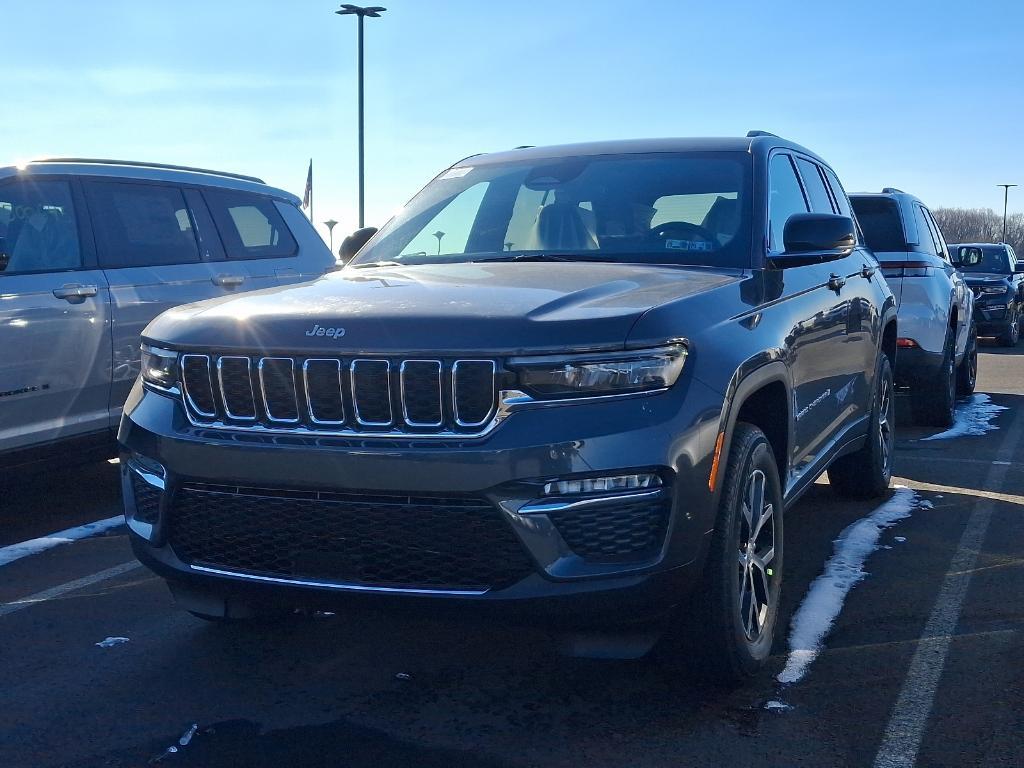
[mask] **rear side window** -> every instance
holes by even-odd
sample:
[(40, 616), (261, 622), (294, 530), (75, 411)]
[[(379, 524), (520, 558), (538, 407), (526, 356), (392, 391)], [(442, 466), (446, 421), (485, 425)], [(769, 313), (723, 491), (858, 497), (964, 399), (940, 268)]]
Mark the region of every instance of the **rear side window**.
[(935, 255), (941, 255), (941, 249), (926, 217), (924, 209), (919, 205), (914, 205), (915, 220), (918, 231), (918, 245), (921, 251)]
[(78, 268), (82, 265), (75, 214), (70, 188), (67, 182), (26, 180), (0, 186), (0, 274), (60, 271)]
[(96, 233), (100, 265), (105, 268), (117, 268), (182, 264), (200, 262), (200, 257), (191, 216), (181, 190), (172, 186), (125, 183), (92, 182), (86, 185), (89, 205)]
[(784, 227), (790, 216), (800, 213), (807, 213), (808, 209), (800, 184), (788, 154), (776, 154), (771, 158), (769, 174), (769, 215), (770, 221), (769, 248), (772, 253), (781, 253), (784, 249)]
[(907, 246), (897, 203), (891, 199), (883, 197), (876, 198), (860, 197), (852, 199), (852, 204), (869, 248), (876, 252), (886, 252), (907, 251)]
[(217, 190), (204, 190), (204, 194), (223, 242), (229, 259), (277, 258), (293, 256), (297, 251), (297, 245), (272, 199), (263, 196)]
[(829, 196), (823, 180), (816, 164), (802, 158), (797, 158), (797, 163), (805, 188), (810, 199), (812, 210), (816, 213), (834, 213), (831, 200)]
[(849, 199), (837, 177), (828, 167), (823, 168), (825, 175), (832, 190), (834, 198), (837, 204), (839, 213), (842, 215), (854, 218)]

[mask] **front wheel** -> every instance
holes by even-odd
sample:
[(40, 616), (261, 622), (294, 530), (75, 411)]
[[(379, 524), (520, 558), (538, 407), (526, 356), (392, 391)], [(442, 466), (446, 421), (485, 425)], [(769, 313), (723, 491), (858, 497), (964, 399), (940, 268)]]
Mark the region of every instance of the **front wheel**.
[(1008, 328), (998, 337), (998, 341), (1001, 346), (1008, 347), (1016, 347), (1019, 341), (1020, 323), (1020, 318), (1018, 313), (1014, 313), (1013, 318)]
[[(683, 658), (699, 658), (703, 663), (698, 671), (720, 683), (737, 684), (762, 668), (771, 651), (781, 591), (783, 559), (783, 508), (779, 475), (771, 446), (763, 432), (751, 424), (739, 423), (735, 428), (722, 488), (717, 521), (708, 556), (692, 609), (681, 614), (682, 631), (693, 643), (692, 653), (682, 654)], [(680, 650), (673, 646), (674, 663), (680, 660)]]
[(880, 358), (876, 374), (875, 393), (869, 434), (865, 445), (855, 453), (837, 459), (828, 469), (828, 479), (834, 491), (844, 497), (861, 499), (878, 497), (884, 494), (888, 488), (892, 474), (892, 459), (895, 447), (895, 401), (893, 393), (893, 376), (891, 364), (887, 356), (883, 354)]

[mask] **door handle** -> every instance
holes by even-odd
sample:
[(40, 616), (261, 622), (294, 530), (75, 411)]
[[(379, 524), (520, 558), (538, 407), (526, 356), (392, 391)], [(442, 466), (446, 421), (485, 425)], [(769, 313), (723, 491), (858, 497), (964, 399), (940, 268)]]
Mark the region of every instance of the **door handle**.
[(832, 273), (829, 278), (827, 285), (829, 289), (839, 292), (846, 283), (846, 278), (834, 273)]
[(876, 267), (866, 264), (862, 268), (861, 275), (863, 278), (868, 279), (872, 278), (875, 274), (876, 270)]
[(67, 284), (59, 288), (53, 289), (52, 294), (57, 298), (70, 301), (79, 300), (83, 300), (88, 297), (93, 297), (97, 295), (98, 291), (97, 287), (93, 285)]
[(234, 275), (217, 275), (211, 278), (211, 281), (216, 285), (229, 288), (233, 288), (243, 284), (245, 280), (244, 276)]

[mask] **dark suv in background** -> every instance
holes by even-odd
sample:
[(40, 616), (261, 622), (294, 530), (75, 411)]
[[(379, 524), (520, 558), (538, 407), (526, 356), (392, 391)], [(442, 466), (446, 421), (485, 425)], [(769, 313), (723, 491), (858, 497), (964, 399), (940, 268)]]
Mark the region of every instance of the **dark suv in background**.
[(1012, 347), (1017, 345), (1020, 337), (1021, 314), (1024, 308), (1024, 262), (1018, 261), (1012, 246), (1006, 244), (975, 243), (950, 245), (950, 250), (955, 256), (969, 286), (975, 295), (976, 321), (979, 335), (995, 337), (1001, 345)]
[(673, 644), (695, 637), (710, 670), (733, 680), (758, 669), (770, 653), (783, 575), (784, 513), (826, 468), (835, 491), (852, 496), (880, 496), (889, 484), (893, 443), (892, 365), (897, 340), (895, 303), (873, 256), (858, 239), (847, 195), (823, 159), (777, 136), (753, 131), (747, 138), (642, 140), (524, 149), (468, 158), (440, 174), (370, 241), (345, 269), (309, 284), (202, 303), (161, 316), (145, 332), (143, 370), (120, 425), (126, 515), (137, 557), (168, 581), (180, 604), (206, 619), (233, 619), (297, 606), (383, 604), (546, 620), (574, 628), (601, 626), (623, 655), (636, 652), (636, 634), (661, 627), (663, 648), (683, 661), (693, 657)]

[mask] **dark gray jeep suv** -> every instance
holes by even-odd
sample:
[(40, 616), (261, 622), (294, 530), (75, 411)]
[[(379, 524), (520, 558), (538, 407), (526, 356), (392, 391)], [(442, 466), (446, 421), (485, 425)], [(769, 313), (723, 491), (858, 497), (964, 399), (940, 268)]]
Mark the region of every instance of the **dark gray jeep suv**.
[(126, 514), (138, 558), (168, 580), (179, 603), (204, 618), (238, 618), (295, 607), (369, 603), (545, 620), (635, 638), (639, 628), (661, 627), (663, 648), (696, 639), (716, 674), (736, 679), (758, 668), (770, 651), (783, 575), (783, 514), (825, 469), (838, 493), (881, 495), (889, 484), (893, 439), (892, 361), (896, 343), (896, 307), (871, 252), (860, 244), (847, 197), (831, 169), (811, 152), (772, 135), (753, 131), (747, 138), (628, 141), (523, 149), (468, 158), (437, 176), (340, 271), (308, 284), (201, 303), (167, 312), (145, 330), (144, 371), (127, 404), (121, 427)]

